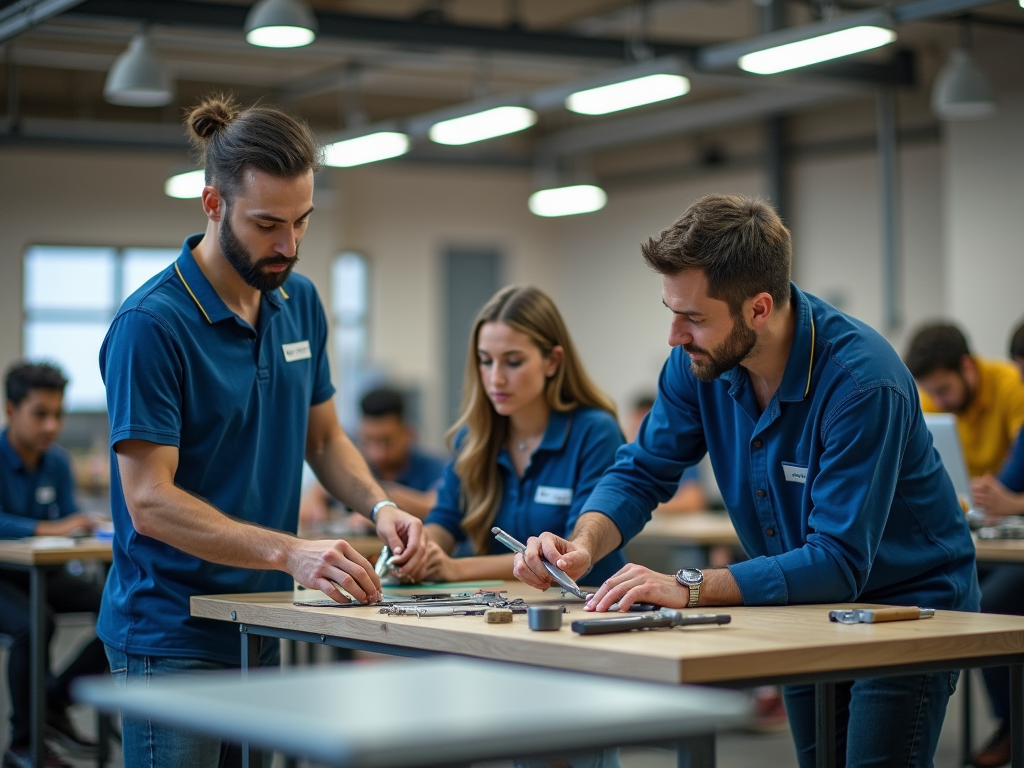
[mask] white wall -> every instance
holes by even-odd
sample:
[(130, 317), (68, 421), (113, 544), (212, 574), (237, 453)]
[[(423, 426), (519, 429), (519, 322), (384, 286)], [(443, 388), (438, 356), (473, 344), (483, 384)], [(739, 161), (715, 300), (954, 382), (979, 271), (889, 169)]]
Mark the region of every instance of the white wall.
[(944, 159), (946, 168), (944, 234), (949, 277), (949, 310), (951, 315), (961, 320), (977, 351), (985, 356), (1006, 357), (1008, 340), (1012, 331), (1024, 318), (1024, 302), (1021, 289), (1024, 284), (1024, 93), (1002, 94), (999, 115), (988, 121), (949, 124), (946, 136)]

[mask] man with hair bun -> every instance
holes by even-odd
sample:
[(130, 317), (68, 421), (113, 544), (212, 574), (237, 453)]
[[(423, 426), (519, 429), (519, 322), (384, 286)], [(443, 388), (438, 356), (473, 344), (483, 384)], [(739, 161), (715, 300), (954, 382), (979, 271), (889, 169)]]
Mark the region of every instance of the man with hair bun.
[[(306, 124), (273, 107), (261, 105), (241, 110), (229, 98), (209, 98), (190, 111), (185, 122), (206, 171), (202, 208), (208, 219), (205, 232), (186, 238), (179, 258), (128, 298), (115, 316), (99, 354), (111, 425), (111, 507), (115, 527), (114, 558), (97, 626), (118, 686), (144, 685), (155, 676), (239, 665), (238, 634), (234, 627), (190, 617), (189, 598), (197, 594), (258, 592), (291, 589), (293, 579), (338, 601), (374, 602), (382, 589), (371, 564), (344, 541), (305, 541), (296, 537), (303, 458), (332, 495), (371, 519), (394, 552), (401, 572), (413, 572), (423, 556), (422, 523), (390, 501), (337, 421), (326, 353), (327, 324), (318, 295), (308, 279), (292, 273), (312, 210), (313, 176), (320, 166), (320, 149)], [(127, 720), (123, 731), (125, 766), (217, 766), (223, 757), (219, 740), (184, 733), (149, 722)], [(259, 663), (277, 662), (277, 641), (264, 641)]]
[[(671, 314), (669, 342), (673, 349), (661, 373), (656, 400), (636, 440), (622, 447), (585, 504), (569, 541), (549, 532), (530, 540), (513, 567), (517, 577), (538, 588), (550, 584), (542, 556), (574, 577), (640, 532), (655, 506), (673, 495), (683, 471), (709, 454), (724, 501), (749, 560), (722, 568), (686, 568), (668, 576), (632, 563), (607, 579), (585, 607), (604, 612), (618, 601), (622, 612), (638, 601), (676, 608), (862, 602), (977, 612), (979, 601), (973, 544), (953, 486), (933, 447), (914, 380), (891, 346), (874, 330), (791, 284), (791, 235), (772, 208), (760, 200), (712, 194), (693, 203), (675, 223), (641, 247), (646, 263), (662, 276), (662, 301)], [(931, 767), (946, 708), (958, 674), (957, 670), (836, 683), (837, 764), (848, 766)], [(814, 685), (792, 685), (785, 688), (786, 707), (801, 768), (817, 765)]]

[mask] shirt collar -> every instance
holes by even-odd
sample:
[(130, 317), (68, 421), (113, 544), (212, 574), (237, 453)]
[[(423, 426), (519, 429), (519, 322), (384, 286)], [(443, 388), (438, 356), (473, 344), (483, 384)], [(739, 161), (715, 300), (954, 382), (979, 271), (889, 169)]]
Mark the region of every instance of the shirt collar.
[[(814, 363), (814, 349), (816, 341), (816, 332), (812, 309), (806, 296), (791, 282), (791, 302), (795, 316), (795, 324), (793, 340), (783, 377), (778, 393), (780, 401), (801, 401), (810, 393), (812, 372)], [(731, 383), (730, 393), (735, 392), (747, 379), (747, 374), (741, 365), (737, 365), (721, 374), (720, 378)]]
[(12, 469), (19, 470), (17, 469), (25, 470), (25, 465), (21, 458), (14, 449), (8, 438), (8, 432), (5, 428), (0, 435), (0, 456), (10, 465)]
[[(193, 250), (205, 236), (202, 232), (185, 238), (181, 253), (175, 263), (175, 269), (179, 278), (202, 314), (210, 324), (236, 317), (219, 296), (195, 260)], [(264, 293), (263, 297), (276, 309), (281, 309), (282, 301), (290, 298), (282, 286), (275, 290)]]
[[(573, 411), (563, 412), (551, 411), (544, 436), (536, 451), (558, 451), (562, 449), (568, 439), (572, 418)], [(509, 469), (513, 469), (510, 457), (506, 448), (502, 446), (499, 451), (498, 462)]]
[(795, 324), (792, 344), (779, 392), (780, 401), (801, 401), (810, 393), (816, 340), (816, 330), (811, 305), (807, 298), (795, 285), (791, 283), (791, 302), (795, 316)]

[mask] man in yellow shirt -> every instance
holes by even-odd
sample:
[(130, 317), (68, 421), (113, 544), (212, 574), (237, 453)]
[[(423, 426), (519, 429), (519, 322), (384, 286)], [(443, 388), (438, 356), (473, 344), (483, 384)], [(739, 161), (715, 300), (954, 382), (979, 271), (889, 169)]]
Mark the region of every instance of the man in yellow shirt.
[(945, 412), (956, 415), (958, 429), (969, 474), (973, 477), (998, 473), (1024, 424), (1024, 383), (1017, 368), (1011, 362), (983, 359), (972, 355), (964, 334), (957, 326), (947, 323), (924, 325), (914, 336), (904, 360), (920, 388), (923, 411), (932, 413)]

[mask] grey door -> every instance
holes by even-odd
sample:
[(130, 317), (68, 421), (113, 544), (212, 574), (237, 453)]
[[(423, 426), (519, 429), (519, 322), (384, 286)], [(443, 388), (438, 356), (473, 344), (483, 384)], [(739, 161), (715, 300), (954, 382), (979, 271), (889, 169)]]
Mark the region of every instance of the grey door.
[(446, 397), (446, 427), (454, 423), (458, 416), (461, 401), (463, 378), (466, 362), (466, 355), (473, 321), (480, 309), (501, 285), (501, 256), (496, 248), (469, 248), (453, 247), (446, 250), (443, 256), (444, 304), (443, 321), (443, 337), (445, 345)]

